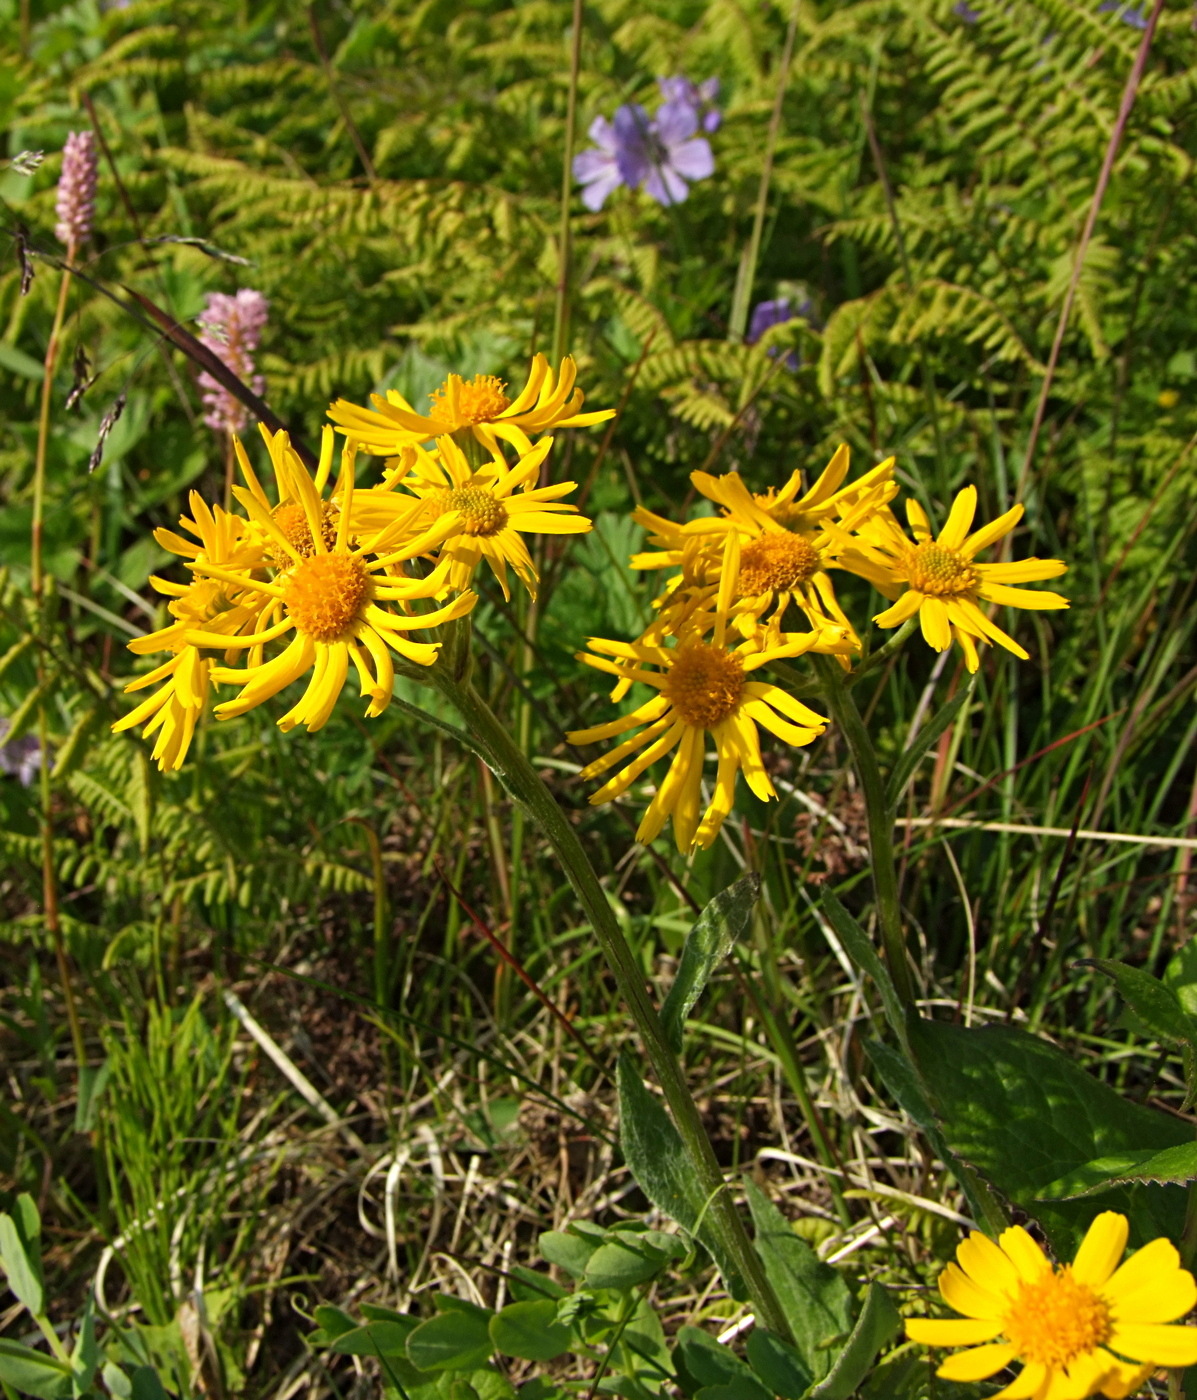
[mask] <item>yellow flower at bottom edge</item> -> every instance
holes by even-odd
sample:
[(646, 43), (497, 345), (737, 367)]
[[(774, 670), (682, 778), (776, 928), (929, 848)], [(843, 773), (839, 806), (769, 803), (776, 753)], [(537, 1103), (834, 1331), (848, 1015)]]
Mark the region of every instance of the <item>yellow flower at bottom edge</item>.
[(894, 628), (917, 615), (925, 641), (936, 651), (946, 651), (955, 640), (962, 646), (969, 672), (978, 670), (977, 641), (994, 642), (1024, 660), (1029, 654), (983, 612), (981, 602), (1035, 610), (1067, 609), (1069, 601), (1058, 593), (1017, 588), (1009, 585), (1053, 578), (1065, 573), (1067, 565), (1059, 560), (1034, 558), (1006, 563), (977, 564), (974, 556), (1009, 533), (1023, 516), (1023, 506), (1017, 505), (994, 521), (970, 533), (977, 506), (977, 488), (969, 486), (958, 494), (941, 533), (933, 539), (927, 516), (915, 500), (907, 500), (907, 515), (916, 540), (912, 543), (888, 511), (879, 511), (857, 536), (857, 548), (840, 554), (839, 566), (867, 579), (886, 596), (897, 601), (872, 619), (879, 627)]
[(1003, 1232), (996, 1243), (975, 1231), (957, 1247), (957, 1261), (940, 1274), (939, 1287), (944, 1300), (964, 1318), (947, 1320), (909, 1319), (905, 1327), (910, 1340), (932, 1346), (970, 1348), (945, 1359), (936, 1373), (944, 1379), (965, 1382), (987, 1379), (1015, 1361), (1024, 1364), (1021, 1373), (991, 1400), (1082, 1400), (1099, 1394), (1117, 1400), (1133, 1395), (1157, 1367), (1197, 1365), (1197, 1328), (1169, 1325), (1197, 1304), (1197, 1286), (1168, 1239), (1154, 1239), (1119, 1267), (1128, 1237), (1127, 1217), (1106, 1211), (1095, 1218), (1070, 1265), (1053, 1266), (1027, 1232), (1018, 1225)]

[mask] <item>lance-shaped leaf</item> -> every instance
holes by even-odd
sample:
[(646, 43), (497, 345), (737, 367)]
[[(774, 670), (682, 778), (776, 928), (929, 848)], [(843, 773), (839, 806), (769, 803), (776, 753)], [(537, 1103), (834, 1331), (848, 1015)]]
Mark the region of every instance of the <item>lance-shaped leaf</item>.
[(1197, 1142), (1188, 1142), (1160, 1150), (1156, 1149), (1131, 1150), (1088, 1161), (1062, 1176), (1043, 1189), (1041, 1200), (1066, 1200), (1099, 1194), (1121, 1184), (1135, 1182), (1173, 1183), (1184, 1184), (1197, 1179)]
[(675, 1053), (681, 1053), (684, 1021), (704, 989), (713, 971), (726, 956), (747, 927), (760, 890), (760, 876), (750, 873), (713, 898), (706, 906), (688, 934), (673, 984), (660, 1012), (663, 1029)]

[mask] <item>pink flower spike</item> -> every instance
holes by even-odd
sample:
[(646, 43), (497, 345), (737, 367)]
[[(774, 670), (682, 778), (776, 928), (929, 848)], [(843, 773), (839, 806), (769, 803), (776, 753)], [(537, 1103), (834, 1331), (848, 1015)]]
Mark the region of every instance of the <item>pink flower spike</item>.
[(58, 219), (55, 229), (56, 237), (70, 250), (77, 249), (90, 238), (94, 219), (98, 164), (95, 137), (91, 131), (69, 133), (64, 147), (62, 167), (57, 190), (56, 212)]
[[(252, 289), (241, 289), (235, 295), (209, 293), (205, 312), (199, 319), (200, 341), (215, 354), (260, 397), (266, 388), (263, 376), (255, 372), (254, 353), (257, 349), (268, 317), (269, 303), (261, 293)], [(204, 370), (197, 377), (205, 410), (204, 422), (216, 432), (239, 433), (245, 428), (249, 420), (249, 413), (245, 406)]]

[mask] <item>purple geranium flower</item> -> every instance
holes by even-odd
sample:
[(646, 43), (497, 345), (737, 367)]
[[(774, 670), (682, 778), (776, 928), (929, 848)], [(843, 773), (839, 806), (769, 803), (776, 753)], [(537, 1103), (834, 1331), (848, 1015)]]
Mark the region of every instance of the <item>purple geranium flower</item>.
[(39, 740), (35, 735), (27, 734), (11, 742), (3, 742), (11, 726), (8, 718), (0, 718), (0, 773), (16, 776), (23, 787), (30, 787), (41, 766), (42, 754)]
[(1138, 30), (1145, 30), (1148, 25), (1148, 18), (1143, 12), (1145, 6), (1141, 3), (1133, 9), (1118, 0), (1104, 0), (1098, 7), (1098, 13), (1106, 13), (1118, 11), (1118, 18), (1124, 23)]
[(718, 129), (721, 123), (721, 114), (715, 106), (720, 90), (720, 81), (718, 77), (712, 77), (698, 84), (687, 78), (680, 76), (669, 78), (658, 78), (658, 84), (666, 104), (687, 104), (695, 110), (699, 120), (698, 124), (704, 132), (712, 133)]
[(608, 195), (621, 185), (634, 189), (642, 187), (661, 205), (681, 204), (688, 195), (688, 181), (706, 178), (714, 172), (713, 156), (707, 139), (696, 135), (700, 122), (700, 110), (686, 98), (664, 102), (652, 120), (640, 104), (624, 104), (616, 110), (612, 122), (601, 116), (595, 118), (588, 132), (595, 146), (574, 156), (572, 167), (575, 178), (583, 185), (583, 202), (590, 210), (599, 211)]
[(980, 17), (979, 12), (969, 5), (966, 0), (957, 0), (952, 13), (968, 24), (976, 24)]
[(688, 195), (688, 182), (707, 178), (714, 173), (714, 159), (707, 139), (695, 135), (699, 122), (698, 111), (688, 103), (667, 102), (661, 106), (649, 131), (648, 173), (644, 183), (647, 193), (663, 206), (682, 203)]
[(583, 203), (593, 211), (599, 211), (609, 194), (622, 184), (635, 189), (642, 183), (649, 169), (648, 147), (651, 124), (642, 107), (627, 103), (616, 110), (613, 122), (597, 115), (588, 130), (595, 147), (576, 154), (572, 167), (575, 178), (583, 185)]

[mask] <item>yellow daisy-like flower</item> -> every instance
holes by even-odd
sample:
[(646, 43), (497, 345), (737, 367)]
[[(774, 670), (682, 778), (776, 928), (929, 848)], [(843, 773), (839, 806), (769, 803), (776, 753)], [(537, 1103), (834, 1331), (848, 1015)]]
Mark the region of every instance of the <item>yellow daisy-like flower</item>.
[(1067, 571), (1062, 560), (1032, 558), (1010, 563), (978, 564), (974, 556), (1009, 533), (1023, 516), (1023, 506), (1015, 506), (992, 523), (970, 533), (976, 511), (977, 491), (971, 485), (958, 494), (942, 532), (934, 539), (926, 514), (914, 499), (907, 502), (907, 516), (915, 538), (913, 544), (888, 511), (878, 511), (857, 538), (857, 548), (840, 555), (840, 566), (868, 579), (895, 604), (872, 619), (881, 627), (892, 629), (917, 615), (925, 641), (937, 651), (945, 651), (955, 639), (962, 647), (970, 673), (978, 669), (977, 641), (995, 642), (1025, 660), (1029, 654), (986, 616), (980, 605), (983, 601), (1027, 609), (1046, 610), (1069, 607), (1068, 600), (1055, 592), (1020, 589), (1009, 585), (1053, 578)]
[[(251, 664), (245, 668), (213, 667), (212, 680), (242, 687), (240, 696), (215, 707), (218, 720), (246, 713), (310, 671), (312, 676), (301, 698), (277, 723), (285, 732), (300, 722), (313, 732), (327, 723), (353, 663), (363, 697), (369, 697), (368, 717), (380, 715), (393, 694), (394, 667), (391, 651), (418, 665), (432, 665), (441, 643), (410, 641), (408, 633), (430, 629), (463, 616), (473, 608), (477, 596), (467, 591), (442, 607), (423, 613), (392, 610), (384, 605), (433, 598), (442, 592), (452, 562), (446, 561), (425, 578), (407, 578), (395, 568), (414, 554), (402, 549), (380, 557), (351, 542), (351, 495), (354, 449), (346, 450), (342, 467), (342, 503), (332, 544), (326, 544), (324, 503), (306, 472), (291, 480), (309, 529), (299, 548), (274, 518), (272, 510), (252, 491), (239, 493), (254, 522), (289, 566), (271, 582), (257, 577), (258, 570), (240, 573), (198, 560), (192, 567), (202, 575), (263, 596), (265, 629), (230, 639), (200, 628), (187, 633), (187, 642), (200, 647), (251, 648)], [(267, 661), (261, 660), (266, 645), (290, 636), (284, 651)]]
[(446, 435), (438, 439), (435, 454), (419, 446), (407, 448), (386, 489), (354, 492), (354, 522), (368, 537), (369, 548), (381, 553), (420, 536), (411, 553), (431, 553), (449, 568), (442, 575), (442, 592), (467, 588), (480, 561), (485, 559), (498, 579), (505, 597), (510, 597), (506, 573), (509, 564), (534, 597), (538, 576), (521, 534), (581, 534), (592, 529), (590, 520), (560, 498), (577, 488), (573, 481), (536, 488), (540, 467), (554, 444), (551, 436), (528, 448), (513, 468), (497, 452), (479, 468), (472, 468), (456, 441)]
[(949, 1264), (938, 1279), (942, 1298), (963, 1318), (945, 1320), (909, 1319), (905, 1327), (910, 1340), (932, 1346), (970, 1348), (947, 1358), (937, 1370), (941, 1378), (964, 1382), (985, 1380), (1016, 1361), (1025, 1369), (992, 1400), (1082, 1400), (1099, 1394), (1117, 1400), (1133, 1395), (1156, 1368), (1197, 1365), (1197, 1328), (1168, 1325), (1197, 1305), (1197, 1286), (1168, 1239), (1156, 1238), (1119, 1266), (1129, 1234), (1126, 1217), (1106, 1211), (1094, 1219), (1071, 1265), (1053, 1266), (1027, 1232), (1016, 1226), (1003, 1232), (996, 1243), (975, 1231), (957, 1247), (957, 1264)]
[[(640, 824), (636, 839), (647, 844), (657, 837), (670, 816), (679, 852), (710, 846), (733, 805), (737, 774), (742, 770), (751, 790), (764, 801), (777, 796), (762, 762), (757, 724), (795, 746), (808, 745), (823, 732), (827, 721), (776, 685), (749, 679), (751, 673), (774, 660), (830, 649), (838, 639), (816, 631), (805, 634), (783, 634), (776, 645), (762, 647), (748, 641), (729, 648), (727, 629), (732, 573), (728, 571), (715, 615), (695, 618), (674, 647), (591, 638), (577, 659), (624, 682), (644, 682), (658, 694), (622, 718), (566, 735), (573, 744), (589, 744), (640, 730), (582, 770), (583, 778), (598, 776), (628, 759), (632, 760), (589, 798), (595, 806), (621, 796), (656, 760), (677, 751)], [(704, 813), (701, 809), (701, 788), (708, 733), (714, 740), (718, 763), (714, 793)]]
[(632, 557), (631, 566), (638, 569), (680, 567), (683, 573), (660, 603), (663, 613), (717, 588), (723, 567), (722, 541), (730, 531), (741, 536), (739, 573), (733, 593), (737, 628), (744, 636), (754, 636), (763, 617), (772, 610), (769, 633), (776, 636), (791, 600), (803, 610), (814, 627), (833, 625), (842, 628), (860, 649), (850, 622), (839, 605), (829, 573), (839, 553), (853, 546), (852, 533), (895, 493), (892, 457), (848, 488), (841, 487), (850, 461), (847, 447), (841, 447), (811, 489), (800, 497), (801, 473), (796, 471), (783, 489), (762, 494), (752, 494), (737, 471), (716, 477), (697, 471), (690, 478), (701, 493), (724, 508), (723, 516), (695, 520), (678, 525), (639, 507), (633, 517), (650, 531), (650, 543), (663, 552), (646, 551)]
[(513, 399), (506, 394), (507, 385), (495, 376), (476, 375), (471, 381), (452, 374), (430, 396), (432, 407), (428, 415), (419, 414), (398, 391), (388, 390), (385, 396), (371, 395), (374, 410), (362, 408), (340, 398), (329, 409), (331, 420), (372, 454), (387, 455), (398, 453), (405, 447), (466, 430), (493, 453), (498, 453), (500, 439), (508, 441), (522, 454), (532, 446), (528, 433), (541, 433), (558, 428), (587, 426), (612, 418), (614, 410), (581, 413), (584, 396), (575, 386), (576, 366), (571, 356), (564, 357), (558, 375), (554, 375), (544, 354), (535, 355), (525, 385)]
[[(173, 599), (167, 608), (175, 620), (171, 625), (129, 643), (130, 650), (139, 655), (170, 651), (169, 660), (124, 686), (127, 694), (161, 683), (160, 688), (111, 728), (117, 733), (144, 724), (143, 737), (158, 735), (151, 755), (162, 771), (174, 771), (182, 765), (209, 696), (212, 662), (186, 638), (199, 627), (227, 641), (240, 632), (253, 629), (267, 601), (255, 593), (204, 577), (182, 585), (154, 576), (151, 581), (157, 590)], [(189, 560), (251, 568), (263, 563), (259, 551), (244, 539), (245, 521), (224, 511), (218, 504), (211, 511), (195, 491), (189, 500), (194, 518), (181, 517), (180, 527), (196, 538), (199, 544), (166, 529), (155, 530), (155, 537), (162, 546)]]
[(729, 520), (748, 526), (761, 527), (763, 517), (773, 525), (793, 532), (812, 531), (828, 521), (853, 511), (866, 499), (878, 504), (891, 500), (898, 490), (893, 478), (895, 459), (891, 456), (847, 487), (843, 486), (850, 466), (850, 452), (847, 445), (840, 445), (827, 466), (808, 490), (802, 492), (803, 473), (796, 469), (783, 487), (760, 494), (749, 493), (738, 473), (732, 472), (716, 477), (703, 472), (692, 473), (693, 484), (704, 496), (723, 507)]

